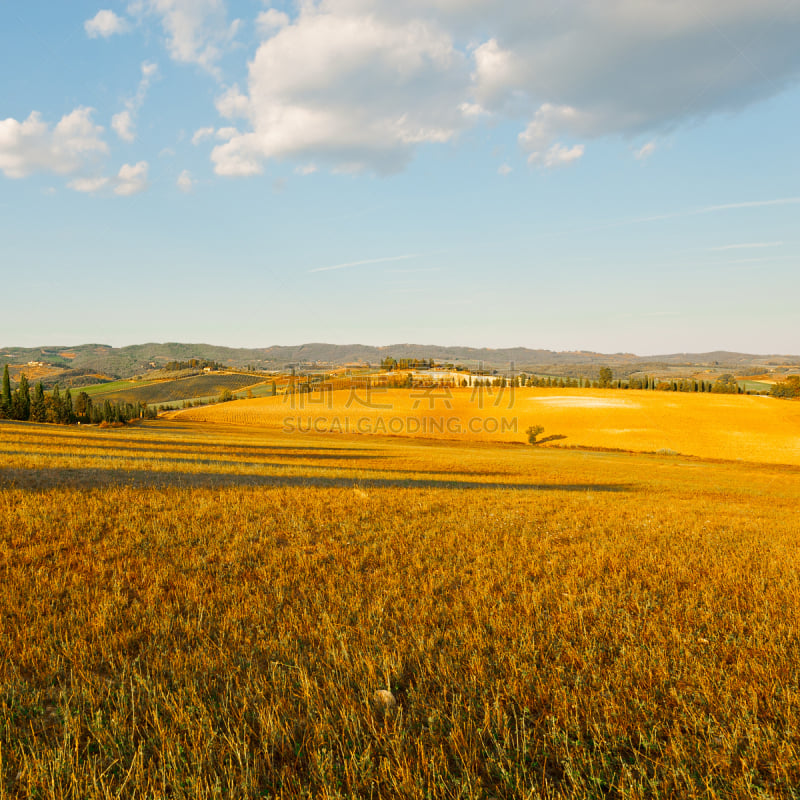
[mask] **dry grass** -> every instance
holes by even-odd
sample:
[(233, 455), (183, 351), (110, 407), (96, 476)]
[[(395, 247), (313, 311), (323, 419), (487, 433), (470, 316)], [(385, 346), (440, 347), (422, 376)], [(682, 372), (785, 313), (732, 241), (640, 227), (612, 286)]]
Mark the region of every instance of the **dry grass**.
[(467, 441), (526, 441), (525, 431), (529, 425), (543, 425), (547, 433), (567, 436), (563, 444), (651, 452), (666, 450), (702, 457), (800, 465), (800, 405), (758, 396), (676, 393), (643, 391), (544, 389), (495, 390), (481, 395), (473, 389), (401, 390), (375, 390), (368, 396), (365, 390), (257, 399), (179, 412), (177, 419), (258, 426), (274, 429), (390, 433)]
[[(800, 778), (800, 556), (797, 545), (800, 472), (796, 468), (638, 455), (541, 450), (513, 445), (279, 433), (158, 421), (134, 429), (86, 430), (0, 422), (0, 798), (412, 797), (416, 798), (653, 797), (796, 797)], [(396, 713), (375, 712), (375, 691), (389, 689), (397, 700)]]
[(31, 384), (49, 377), (61, 374), (65, 369), (49, 365), (41, 366), (33, 366), (26, 364), (24, 365), (9, 365), (9, 375), (11, 380), (15, 382), (19, 381), (21, 375), (24, 374)]

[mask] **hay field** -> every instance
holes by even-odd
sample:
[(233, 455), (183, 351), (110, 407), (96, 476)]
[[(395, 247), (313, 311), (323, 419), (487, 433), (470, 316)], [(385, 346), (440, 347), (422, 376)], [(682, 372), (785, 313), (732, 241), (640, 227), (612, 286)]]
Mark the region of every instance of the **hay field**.
[(460, 388), (425, 390), (384, 389), (339, 391), (237, 401), (226, 405), (179, 412), (176, 419), (266, 427), (272, 430), (371, 433), (470, 441), (526, 441), (525, 432), (529, 425), (544, 425), (545, 435), (564, 434), (559, 445), (610, 448), (646, 452), (665, 450), (701, 457), (800, 465), (800, 405), (759, 396), (702, 394), (620, 390), (554, 389), (477, 390)]
[[(709, 797), (795, 797), (800, 778), (800, 555), (797, 522), (800, 469), (663, 456), (539, 449), (510, 444), (281, 432), (160, 420), (121, 430), (0, 423), (0, 798), (368, 798)], [(375, 690), (391, 690), (397, 706), (387, 713), (374, 704)]]

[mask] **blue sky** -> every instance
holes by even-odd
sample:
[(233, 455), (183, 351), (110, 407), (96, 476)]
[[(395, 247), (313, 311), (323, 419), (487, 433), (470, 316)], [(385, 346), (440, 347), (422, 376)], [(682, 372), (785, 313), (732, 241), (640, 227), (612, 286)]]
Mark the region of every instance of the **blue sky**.
[(659, 353), (724, 349), (766, 353), (800, 353), (800, 160), (797, 153), (800, 108), (800, 5), (792, 0), (541, 0), (406, 0), (307, 0), (274, 4), (255, 0), (139, 0), (105, 3), (0, 0), (0, 278), (0, 345), (200, 341), (239, 346), (326, 342), (380, 344), (401, 342)]

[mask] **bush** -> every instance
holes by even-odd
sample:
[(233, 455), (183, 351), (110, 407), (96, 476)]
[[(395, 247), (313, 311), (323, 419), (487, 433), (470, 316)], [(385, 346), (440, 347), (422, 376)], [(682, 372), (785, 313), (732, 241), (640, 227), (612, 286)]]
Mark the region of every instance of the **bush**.
[(544, 432), (544, 427), (540, 425), (535, 426), (531, 426), (527, 428), (526, 432), (528, 439), (528, 443), (532, 445), (538, 444), (537, 437)]

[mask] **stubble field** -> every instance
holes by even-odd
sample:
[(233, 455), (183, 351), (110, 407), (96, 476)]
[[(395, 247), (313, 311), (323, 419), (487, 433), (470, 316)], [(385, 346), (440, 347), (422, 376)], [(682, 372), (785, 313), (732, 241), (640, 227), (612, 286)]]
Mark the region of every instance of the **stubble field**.
[(253, 399), (177, 412), (176, 419), (233, 424), (277, 430), (392, 435), (454, 440), (526, 442), (525, 432), (529, 425), (543, 425), (546, 435), (562, 435), (561, 445), (652, 452), (667, 450), (700, 457), (800, 465), (800, 405), (760, 396), (617, 390), (558, 389), (371, 389), (358, 389)]
[[(796, 797), (800, 778), (800, 527), (800, 469), (790, 465), (712, 461), (678, 456), (540, 449), (515, 444), (302, 433), (160, 419), (128, 429), (84, 429), (0, 422), (0, 798), (416, 797), (420, 798), (651, 797)], [(398, 706), (387, 713), (374, 705), (374, 692), (391, 690)]]

